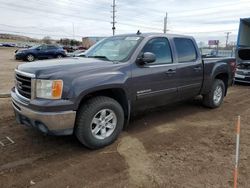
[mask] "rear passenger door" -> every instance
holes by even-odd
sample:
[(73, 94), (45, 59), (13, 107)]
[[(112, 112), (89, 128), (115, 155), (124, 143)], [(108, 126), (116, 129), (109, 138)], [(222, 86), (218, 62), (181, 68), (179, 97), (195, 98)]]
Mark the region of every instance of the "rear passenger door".
[(192, 39), (186, 38), (174, 38), (173, 40), (174, 42), (177, 56), (178, 66), (178, 92), (179, 94), (181, 99), (187, 99), (195, 96), (198, 95), (202, 86), (203, 78), (203, 66), (202, 61), (197, 52), (198, 49), (196, 45)]
[(42, 59), (44, 59), (46, 56), (47, 49), (47, 45), (41, 45), (38, 50), (37, 53), (37, 58)]
[(47, 50), (46, 54), (47, 58), (54, 58), (56, 54), (56, 51), (57, 49), (55, 45), (49, 45), (47, 46)]

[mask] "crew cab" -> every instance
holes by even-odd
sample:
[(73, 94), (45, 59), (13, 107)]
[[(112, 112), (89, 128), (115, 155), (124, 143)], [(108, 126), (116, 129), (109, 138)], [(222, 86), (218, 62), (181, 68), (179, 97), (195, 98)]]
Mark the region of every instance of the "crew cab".
[(32, 47), (28, 49), (18, 50), (15, 53), (15, 59), (19, 60), (23, 60), (31, 62), (35, 60), (36, 59), (42, 59), (59, 58), (66, 57), (66, 54), (62, 47), (61, 47), (58, 45), (51, 44), (47, 45), (48, 44), (44, 44), (40, 45), (37, 45)]
[(149, 34), (139, 34), (119, 35), (107, 38), (93, 46), (84, 53), (83, 57), (75, 57), (57, 60), (49, 60), (41, 62), (21, 64), (15, 71), (16, 84), (11, 93), (12, 103), (18, 123), (34, 127), (47, 134), (62, 135), (68, 135), (75, 134), (79, 141), (88, 148), (95, 149), (103, 147), (114, 142), (123, 128), (129, 121), (131, 114), (146, 109), (156, 107), (202, 95), (204, 106), (215, 109), (221, 105), (229, 87), (232, 83), (233, 79), (234, 64), (227, 59), (202, 59), (193, 37), (178, 35), (147, 33)]

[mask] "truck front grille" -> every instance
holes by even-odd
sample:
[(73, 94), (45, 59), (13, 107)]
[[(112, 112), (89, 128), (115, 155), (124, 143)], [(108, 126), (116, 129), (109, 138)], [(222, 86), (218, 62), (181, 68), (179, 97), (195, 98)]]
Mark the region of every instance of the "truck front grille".
[(250, 71), (248, 69), (247, 71), (241, 70), (237, 70), (236, 73), (242, 75), (250, 76)]
[(31, 77), (26, 76), (22, 75), (17, 72), (16, 72), (15, 76), (16, 82), (16, 88), (19, 94), (26, 98), (31, 99)]

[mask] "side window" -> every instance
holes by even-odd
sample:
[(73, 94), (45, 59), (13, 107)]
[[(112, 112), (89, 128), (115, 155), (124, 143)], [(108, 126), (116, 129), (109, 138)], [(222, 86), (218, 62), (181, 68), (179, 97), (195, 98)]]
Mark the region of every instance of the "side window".
[(156, 61), (153, 63), (151, 64), (169, 64), (173, 62), (172, 59), (171, 49), (167, 38), (161, 37), (152, 39), (149, 41), (147, 43), (144, 47), (142, 51), (143, 53), (148, 52), (154, 53), (156, 57)]
[(56, 46), (52, 45), (48, 45), (47, 48), (49, 50), (57, 49), (56, 48)]
[(195, 61), (197, 58), (196, 48), (195, 47), (192, 40), (191, 39), (181, 38), (174, 38), (174, 41), (177, 52), (178, 57), (178, 61), (179, 63), (190, 62)]
[(45, 45), (41, 45), (40, 48), (40, 50), (47, 50), (47, 46)]

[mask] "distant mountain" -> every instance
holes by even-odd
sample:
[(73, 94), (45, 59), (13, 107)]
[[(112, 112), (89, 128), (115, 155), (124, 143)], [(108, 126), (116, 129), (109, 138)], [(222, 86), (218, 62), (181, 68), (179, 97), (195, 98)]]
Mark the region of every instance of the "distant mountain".
[(1, 33), (0, 34), (0, 39), (8, 39), (20, 41), (31, 42), (40, 42), (38, 41), (40, 40), (36, 39), (33, 38), (20, 35), (9, 34)]

